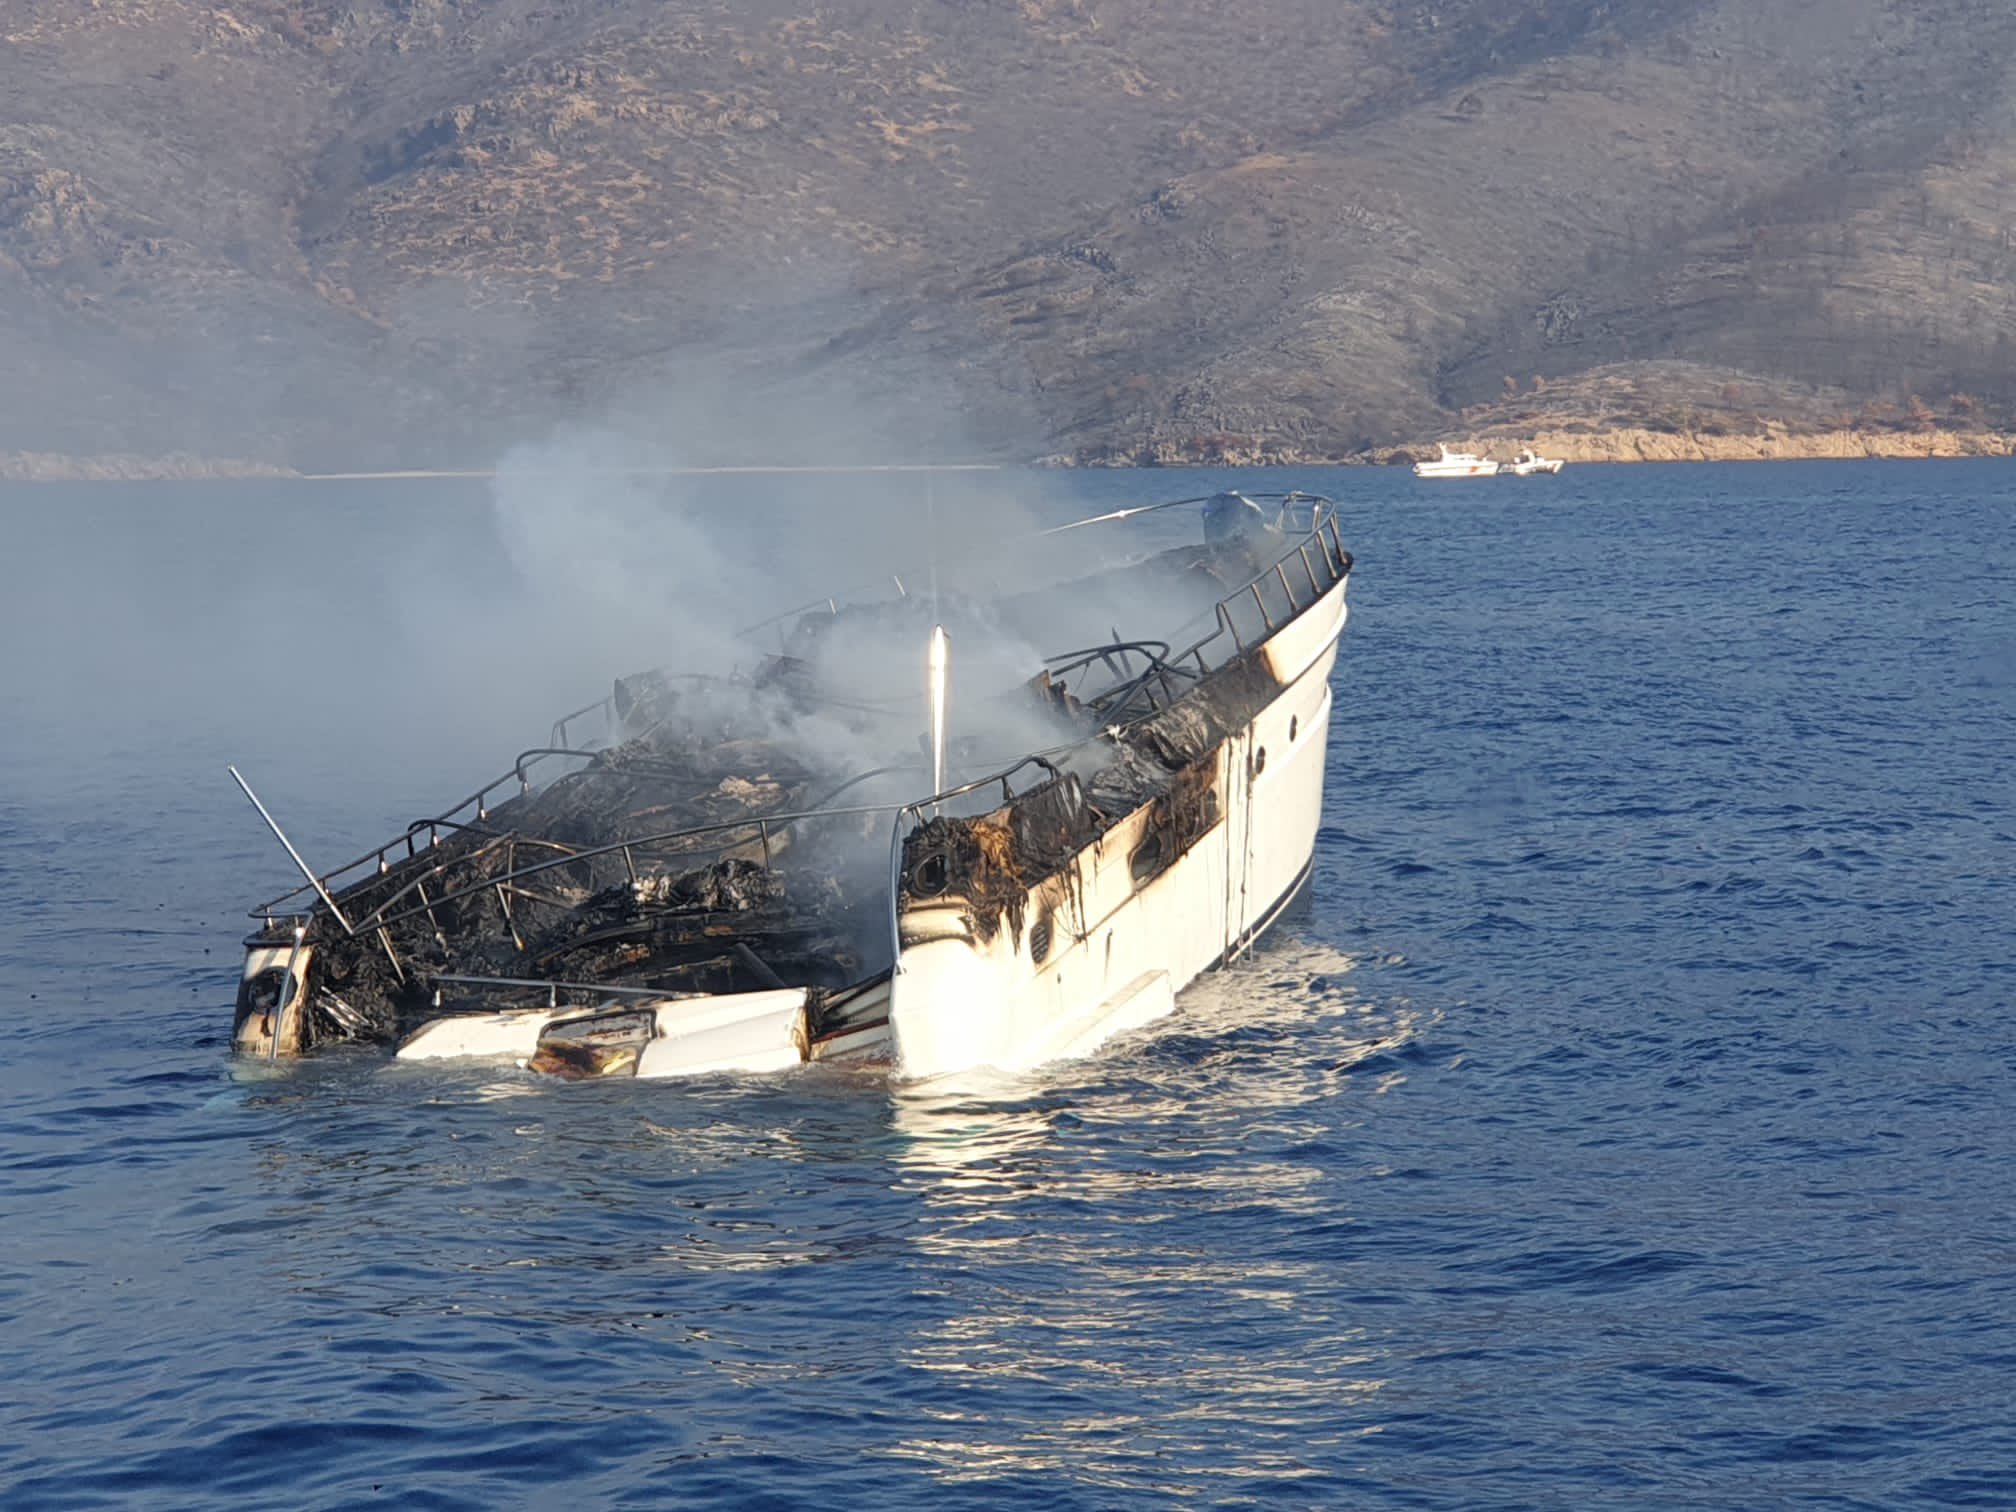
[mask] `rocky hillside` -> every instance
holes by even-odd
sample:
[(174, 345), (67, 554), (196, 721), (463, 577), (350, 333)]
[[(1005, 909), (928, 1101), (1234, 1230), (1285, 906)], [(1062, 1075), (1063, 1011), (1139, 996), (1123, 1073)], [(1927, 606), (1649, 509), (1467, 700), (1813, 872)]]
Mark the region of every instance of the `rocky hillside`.
[(2010, 425), (2016, 395), (2016, 8), (1991, 0), (832, 0), (40, 0), (0, 15), (0, 452), (227, 456), (308, 466), (476, 462), (558, 419), (623, 417), (694, 461), (888, 455), (1333, 455), (1504, 425), (1953, 430)]

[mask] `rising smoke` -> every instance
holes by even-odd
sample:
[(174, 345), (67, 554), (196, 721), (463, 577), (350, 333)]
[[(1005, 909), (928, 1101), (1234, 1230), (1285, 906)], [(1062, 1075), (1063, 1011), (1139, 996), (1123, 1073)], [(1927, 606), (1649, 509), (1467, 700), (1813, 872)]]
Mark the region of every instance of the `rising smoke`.
[[(850, 707), (845, 714), (795, 708), (767, 734), (812, 767), (857, 771), (915, 752), (924, 727), (923, 664), (930, 627), (942, 622), (953, 635), (952, 739), (969, 772), (1059, 742), (1061, 731), (1020, 688), (1051, 656), (1126, 635), (1180, 639), (1204, 604), (1168, 602), (1166, 589), (1123, 589), (1094, 575), (1118, 556), (1141, 552), (1130, 526), (1116, 554), (1114, 530), (1044, 535), (1043, 528), (1082, 513), (1054, 477), (1011, 471), (699, 472), (681, 469), (678, 450), (611, 425), (561, 431), (508, 453), (491, 488), (490, 523), (513, 580), (510, 593), (457, 610), (480, 620), (504, 605), (513, 624), (495, 632), (518, 645), (513, 703), (538, 688), (549, 710), (632, 671), (753, 677), (779, 652), (812, 660), (820, 692)], [(1085, 588), (1016, 608), (1018, 595), (1079, 578)], [(1194, 515), (1172, 516), (1161, 539), (1196, 540)], [(875, 612), (846, 612), (848, 603), (879, 605)], [(843, 427), (856, 446), (867, 426)]]
[[(965, 749), (1016, 750), (1056, 735), (1004, 695), (1041, 667), (1042, 650), (988, 612), (983, 601), (1020, 574), (1017, 545), (1030, 539), (1045, 511), (1029, 480), (1018, 475), (877, 471), (711, 473), (682, 471), (667, 448), (602, 426), (567, 431), (511, 451), (492, 485), (492, 528), (516, 581), (510, 609), (532, 644), (521, 670), (525, 685), (607, 688), (611, 676), (647, 670), (749, 679), (780, 653), (811, 660), (820, 690), (842, 708), (794, 708), (765, 734), (815, 768), (861, 770), (912, 754), (921, 729), (924, 649), (932, 624), (945, 622), (955, 635), (955, 729)], [(852, 604), (880, 605), (875, 613), (831, 612)]]
[(42, 489), (14, 512), (0, 688), (20, 745), (125, 747), (186, 773), (190, 790), (214, 795), (220, 824), (246, 818), (221, 769), (237, 762), (326, 855), (355, 848), (359, 830), (441, 809), (545, 739), (553, 717), (608, 694), (614, 678), (648, 669), (745, 675), (790, 640), (789, 616), (750, 638), (750, 627), (828, 596), (902, 601), (908, 612), (833, 625), (825, 670), (856, 701), (886, 708), (883, 722), (798, 713), (780, 734), (817, 753), (817, 766), (856, 770), (917, 753), (923, 730), (923, 657), (930, 624), (942, 619), (954, 633), (951, 729), (969, 768), (1053, 742), (1056, 732), (1010, 692), (1052, 654), (1173, 617), (1169, 604), (1116, 602), (1104, 587), (1073, 602), (1074, 614), (1011, 622), (974, 606), (1016, 586), (1089, 573), (1097, 531), (1043, 539), (1037, 530), (1084, 513), (1071, 475), (1018, 472), (680, 472), (727, 456), (862, 459), (912, 456), (902, 433), (913, 412), (692, 393), (692, 385), (666, 385), (659, 404), (633, 391), (620, 415), (599, 424), (547, 427), (504, 454), (486, 482), (132, 484)]

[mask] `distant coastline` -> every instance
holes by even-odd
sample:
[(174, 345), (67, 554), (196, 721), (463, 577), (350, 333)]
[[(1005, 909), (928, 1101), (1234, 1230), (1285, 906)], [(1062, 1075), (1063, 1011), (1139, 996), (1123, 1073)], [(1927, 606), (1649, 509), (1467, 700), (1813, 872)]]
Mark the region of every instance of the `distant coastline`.
[(160, 456), (125, 454), (85, 455), (45, 452), (0, 452), (0, 482), (153, 481), (222, 479), (293, 478), (301, 476), (295, 469), (277, 464), (242, 459), (206, 457), (179, 453)]
[[(1774, 424), (1756, 432), (1688, 431), (1632, 426), (1451, 433), (1437, 441), (1504, 460), (1524, 446), (1571, 463), (1617, 463), (1994, 458), (2016, 456), (2016, 432), (1990, 430), (1846, 428), (1802, 433)], [(57, 482), (251, 480), (334, 481), (480, 479), (495, 475), (489, 468), (393, 469), (350, 472), (308, 472), (284, 464), (178, 453), (155, 457), (131, 454), (77, 455), (48, 452), (0, 452), (0, 482)], [(1048, 455), (1033, 460), (1038, 468), (1281, 467), (1404, 465), (1435, 454), (1435, 443), (1378, 447), (1339, 456), (1319, 448), (1214, 438), (1206, 444), (1144, 443), (1135, 447)], [(873, 466), (732, 466), (627, 470), (673, 475), (756, 472), (813, 473), (852, 471), (985, 471), (1005, 464), (965, 462), (902, 463)]]
[(1154, 443), (1135, 448), (1044, 457), (1039, 466), (1106, 468), (1110, 467), (1403, 465), (1436, 455), (1436, 442), (1507, 461), (1524, 446), (1571, 463), (1645, 463), (1810, 460), (1939, 459), (2016, 456), (2016, 432), (1988, 430), (1857, 428), (1801, 431), (1770, 423), (1759, 431), (1677, 430), (1643, 426), (1578, 427), (1455, 431), (1422, 444), (1379, 447), (1339, 456), (1320, 449), (1216, 438), (1204, 444)]
[[(482, 480), (497, 477), (496, 468), (415, 468), (348, 471), (306, 471), (280, 464), (176, 454), (158, 458), (130, 455), (89, 456), (0, 452), (0, 482), (179, 481), (269, 479), (311, 482), (433, 480)], [(683, 467), (675, 466), (584, 469), (590, 475), (623, 476), (709, 476), (743, 474), (810, 474), (998, 471), (1009, 463), (959, 461), (938, 463), (833, 464), (829, 465), (753, 464)]]
[(1522, 446), (1571, 462), (1681, 462), (2006, 457), (2016, 453), (2016, 434), (1992, 431), (1920, 430), (1847, 428), (1803, 433), (1772, 425), (1759, 432), (1673, 431), (1639, 427), (1617, 427), (1591, 432), (1547, 428), (1516, 436), (1493, 434), (1470, 438), (1474, 447), (1493, 455), (1509, 454)]

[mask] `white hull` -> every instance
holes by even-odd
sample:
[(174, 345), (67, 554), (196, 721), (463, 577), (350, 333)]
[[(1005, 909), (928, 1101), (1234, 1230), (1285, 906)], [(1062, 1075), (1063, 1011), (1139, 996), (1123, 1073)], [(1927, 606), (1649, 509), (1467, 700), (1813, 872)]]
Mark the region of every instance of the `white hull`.
[(1283, 689), (1249, 726), (1224, 742), (1217, 755), (1222, 817), (1163, 872), (1137, 884), (1131, 863), (1150, 814), (1138, 810), (1030, 894), (1026, 918), (1052, 917), (1048, 955), (1032, 959), (1033, 929), (999, 931), (986, 943), (974, 939), (957, 902), (906, 909), (890, 1011), (897, 1065), (906, 1076), (927, 1077), (984, 1067), (1015, 1071), (1095, 1049), (1113, 1036), (1171, 1012), (1176, 994), (1208, 968), (1241, 952), (1297, 889), (1310, 863), (1321, 807), (1331, 698), (1328, 680), (1347, 613), (1342, 582), (1267, 644), (1263, 654)]
[[(649, 1079), (736, 1072), (754, 1074), (785, 1070), (808, 1062), (866, 1057), (885, 1053), (890, 1039), (886, 1020), (875, 1020), (858, 1029), (814, 1040), (809, 1036), (804, 989), (783, 989), (734, 995), (634, 1001), (620, 1006), (652, 1015), (652, 1036), (637, 1050), (632, 1075)], [(395, 1058), (406, 1061), (476, 1058), (531, 1063), (550, 1029), (585, 1016), (580, 1008), (560, 1010), (544, 1007), (481, 1015), (451, 1015), (425, 1023), (400, 1045)]]

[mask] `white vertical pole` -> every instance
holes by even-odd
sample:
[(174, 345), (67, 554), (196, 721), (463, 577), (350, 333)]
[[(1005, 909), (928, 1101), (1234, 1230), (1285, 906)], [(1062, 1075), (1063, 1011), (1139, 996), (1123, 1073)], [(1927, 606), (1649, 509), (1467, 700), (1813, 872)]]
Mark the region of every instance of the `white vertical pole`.
[(932, 757), (932, 791), (934, 795), (943, 791), (945, 783), (946, 716), (949, 663), (949, 637), (941, 624), (932, 630), (927, 660), (927, 696), (929, 715), (929, 729)]

